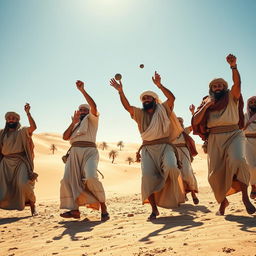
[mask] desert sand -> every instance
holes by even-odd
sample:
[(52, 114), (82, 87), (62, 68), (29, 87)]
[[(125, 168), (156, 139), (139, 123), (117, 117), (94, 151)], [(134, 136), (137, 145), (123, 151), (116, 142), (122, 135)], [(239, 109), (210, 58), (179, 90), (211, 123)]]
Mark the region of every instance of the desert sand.
[[(64, 219), (59, 216), (59, 189), (64, 167), (60, 157), (69, 149), (69, 144), (63, 141), (60, 135), (50, 133), (34, 134), (35, 150), (35, 170), (39, 175), (35, 191), (37, 198), (37, 204), (38, 216), (31, 217), (29, 207), (22, 211), (10, 211), (0, 210), (0, 256), (25, 256), (33, 255), (40, 256), (61, 255), (79, 256), (96, 255), (105, 256), (109, 255), (120, 256), (154, 256), (174, 255), (185, 256), (209, 255), (220, 256), (224, 255), (237, 256), (256, 256), (256, 221), (255, 216), (249, 216), (246, 212), (241, 201), (241, 195), (237, 194), (229, 197), (230, 203), (225, 216), (216, 216), (218, 207), (207, 181), (207, 167), (206, 156), (198, 145), (199, 155), (195, 157), (193, 164), (194, 171), (198, 181), (200, 192), (198, 196), (200, 201), (198, 206), (194, 206), (189, 194), (189, 201), (183, 204), (179, 208), (170, 210), (159, 208), (161, 216), (151, 223), (146, 220), (150, 212), (150, 205), (141, 205), (140, 190), (140, 181), (141, 177), (140, 164), (136, 163), (129, 165), (126, 160), (128, 156), (135, 158), (135, 153), (140, 144), (124, 143), (124, 147), (121, 152), (116, 144), (108, 142), (109, 148), (104, 150), (99, 149), (100, 155), (99, 169), (104, 175), (104, 179), (100, 178), (106, 191), (107, 203), (111, 219), (105, 223), (100, 222), (100, 212), (81, 207), (81, 220)], [(118, 150), (118, 155), (113, 164), (107, 155), (111, 149)], [(54, 155), (49, 149), (51, 144), (56, 144), (57, 150)]]

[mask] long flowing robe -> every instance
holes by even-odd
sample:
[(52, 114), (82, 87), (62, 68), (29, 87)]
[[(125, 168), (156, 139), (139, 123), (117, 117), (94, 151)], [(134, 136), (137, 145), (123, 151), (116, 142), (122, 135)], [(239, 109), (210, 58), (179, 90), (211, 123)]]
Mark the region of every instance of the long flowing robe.
[[(65, 209), (76, 210), (80, 206), (86, 206), (98, 210), (100, 207), (100, 203), (105, 202), (105, 193), (102, 184), (98, 178), (97, 170), (99, 158), (99, 154), (97, 148), (91, 147), (71, 147), (70, 154), (65, 165), (65, 170), (63, 178), (61, 181), (60, 194), (60, 208)], [(70, 139), (70, 143), (81, 141), (94, 142), (95, 144), (98, 125), (99, 115), (96, 116), (90, 113), (82, 120), (80, 125), (74, 127), (72, 135)]]
[[(227, 196), (235, 193), (241, 191), (241, 188), (237, 180), (247, 185), (249, 184), (250, 176), (249, 169), (245, 159), (245, 138), (241, 129), (237, 129), (229, 132), (217, 133), (219, 134), (210, 133), (208, 139), (208, 145), (207, 149), (208, 153), (208, 179), (216, 199), (220, 204), (225, 198)], [(234, 98), (230, 91), (229, 93), (229, 98), (227, 107), (223, 110), (210, 112), (207, 122), (207, 127), (209, 128), (223, 126), (235, 125), (239, 123), (239, 101)]]
[[(141, 187), (142, 203), (148, 202), (148, 197), (154, 193), (156, 205), (165, 208), (174, 208), (185, 201), (185, 195), (180, 171), (177, 166), (177, 160), (172, 146), (167, 143), (162, 144), (148, 145), (142, 148), (141, 158), (142, 180)], [(176, 138), (182, 130), (182, 129), (175, 115), (166, 102), (162, 104), (157, 104), (156, 109), (152, 116), (142, 109), (133, 107), (134, 113), (132, 117), (137, 123), (143, 140), (150, 141), (163, 138), (168, 138), (170, 142)]]
[[(251, 174), (250, 183), (252, 185), (256, 185), (256, 138), (251, 137), (247, 137), (245, 138), (246, 152), (246, 159), (249, 165), (250, 173)], [(256, 120), (254, 120), (254, 121), (250, 123), (246, 129), (244, 131), (245, 135), (255, 135), (256, 137)], [(245, 123), (247, 123), (249, 119), (248, 113), (246, 113), (245, 116)]]
[[(186, 193), (193, 191), (197, 193), (198, 193), (198, 188), (197, 181), (193, 172), (192, 166), (191, 163), (191, 155), (187, 146), (186, 147), (186, 142), (183, 133), (181, 133), (175, 140), (173, 143), (175, 145), (179, 145), (177, 144), (183, 145), (184, 143), (184, 146), (178, 146), (177, 149), (179, 157), (179, 159), (182, 163), (181, 173), (184, 186)], [(190, 129), (185, 127), (184, 132), (188, 134), (190, 133)]]
[(23, 210), (26, 204), (26, 203), (33, 202), (35, 203), (36, 200), (34, 192), (34, 187), (35, 181), (32, 181), (29, 179), (30, 175), (33, 171), (33, 144), (31, 136), (28, 131), (28, 127), (23, 127), (4, 135), (4, 130), (0, 130), (0, 149), (2, 156), (0, 163), (0, 208), (4, 209), (13, 210)]

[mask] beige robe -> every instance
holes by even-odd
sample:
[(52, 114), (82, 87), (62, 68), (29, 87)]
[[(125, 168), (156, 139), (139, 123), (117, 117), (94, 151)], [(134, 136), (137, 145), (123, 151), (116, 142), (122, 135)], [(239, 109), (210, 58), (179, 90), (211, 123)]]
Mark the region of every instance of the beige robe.
[[(105, 202), (105, 193), (102, 184), (98, 178), (97, 170), (99, 158), (99, 154), (97, 148), (87, 147), (72, 147), (67, 161), (65, 167), (64, 177), (61, 181), (60, 194), (60, 208), (74, 210), (79, 208), (79, 206), (85, 206), (99, 210), (101, 202)], [(71, 144), (76, 141), (87, 141), (95, 143), (99, 117), (89, 113), (83, 120), (79, 128), (75, 130), (71, 137), (70, 142)]]
[[(177, 147), (178, 155), (179, 155), (179, 159), (182, 163), (181, 173), (185, 191), (187, 193), (193, 191), (197, 193), (198, 193), (198, 188), (197, 181), (193, 172), (192, 166), (191, 163), (191, 159), (189, 151), (187, 147), (185, 146), (183, 147)], [(183, 135), (182, 132), (178, 138), (173, 142), (174, 145), (181, 144), (185, 144), (185, 140)], [(186, 128), (183, 130), (188, 134), (190, 133), (190, 129)]]
[[(207, 149), (208, 153), (208, 180), (218, 203), (221, 203), (225, 198), (227, 196), (235, 193), (241, 191), (239, 184), (235, 179), (247, 185), (249, 184), (250, 176), (249, 169), (245, 159), (245, 138), (241, 130), (235, 130), (235, 131), (216, 134), (210, 134), (208, 138), (208, 145)], [(211, 112), (208, 121), (207, 126), (210, 127), (230, 125), (234, 125), (238, 123), (239, 118), (238, 107), (238, 102), (229, 91), (229, 102), (227, 108), (224, 110)]]
[[(247, 138), (246, 136), (245, 140), (246, 150), (246, 158), (248, 165), (249, 163), (250, 175), (251, 173), (250, 184), (252, 185), (256, 185), (256, 138)], [(244, 132), (246, 134), (256, 134), (256, 120), (250, 124)], [(245, 115), (245, 122), (246, 124), (249, 119), (247, 113)]]
[[(141, 157), (142, 181), (141, 185), (142, 203), (148, 203), (148, 197), (153, 193), (155, 197), (156, 205), (165, 208), (174, 208), (185, 201), (185, 195), (180, 171), (177, 166), (177, 160), (172, 147), (167, 144), (158, 144), (156, 145), (147, 145), (142, 148)], [(140, 133), (143, 134), (149, 126), (153, 116), (150, 115), (142, 109), (134, 107), (133, 106), (134, 114), (132, 118), (137, 122)], [(162, 105), (164, 108), (167, 116), (170, 120), (170, 126), (167, 131), (164, 128), (162, 132), (159, 128), (155, 138), (155, 139), (168, 137), (172, 138), (174, 135), (182, 131), (178, 129), (175, 130), (169, 128), (172, 127), (176, 127), (178, 120), (174, 122), (169, 118), (173, 115), (166, 101)]]
[[(35, 181), (28, 180), (28, 174), (32, 172), (33, 165), (31, 162), (33, 158), (32, 152), (30, 147), (32, 142), (31, 137), (28, 132), (28, 128), (25, 127), (17, 129), (16, 131), (10, 133), (9, 136), (5, 135), (3, 139), (3, 143), (1, 151), (4, 156), (0, 162), (0, 208), (4, 209), (13, 210), (23, 210), (26, 203), (35, 202), (34, 185)], [(10, 157), (7, 155), (15, 154), (19, 153), (23, 153), (23, 157), (30, 163), (30, 169), (20, 158), (14, 157)], [(2, 129), (0, 132), (0, 138), (2, 137), (3, 131)]]

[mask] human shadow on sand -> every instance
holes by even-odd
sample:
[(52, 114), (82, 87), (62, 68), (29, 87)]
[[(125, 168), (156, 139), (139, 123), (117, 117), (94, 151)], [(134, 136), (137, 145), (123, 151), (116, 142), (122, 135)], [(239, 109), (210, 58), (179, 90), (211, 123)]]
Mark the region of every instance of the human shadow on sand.
[(104, 223), (101, 221), (88, 221), (86, 220), (82, 221), (62, 221), (58, 223), (63, 225), (59, 228), (63, 227), (66, 229), (58, 236), (53, 237), (53, 240), (59, 240), (63, 238), (66, 235), (70, 236), (70, 239), (74, 241), (80, 240), (81, 238), (81, 236), (76, 235), (80, 233), (88, 232), (92, 231), (94, 227), (98, 225)]
[(227, 221), (236, 222), (238, 223), (238, 228), (239, 226), (240, 230), (247, 232), (256, 233), (256, 231), (250, 230), (251, 228), (255, 228), (256, 226), (256, 216), (241, 216), (231, 215), (227, 215), (225, 218)]
[(150, 233), (146, 236), (140, 239), (139, 241), (141, 242), (145, 242), (150, 241), (150, 238), (156, 236), (160, 235), (160, 233), (166, 230), (170, 230), (169, 232), (165, 233), (165, 235), (173, 233), (179, 231), (187, 231), (191, 229), (192, 228), (198, 227), (203, 225), (203, 222), (198, 222), (194, 221), (194, 217), (190, 215), (180, 215), (180, 216), (160, 217), (151, 222), (157, 225), (164, 225), (158, 229)]
[(16, 217), (4, 218), (0, 218), (0, 225), (8, 224), (19, 221), (24, 219), (33, 218), (30, 216), (27, 216), (23, 217)]
[(196, 215), (198, 212), (203, 213), (209, 213), (211, 212), (206, 206), (202, 205), (194, 205), (186, 203), (187, 204), (181, 204), (181, 206), (177, 208), (172, 209), (172, 211), (177, 212), (181, 214), (191, 215), (196, 216)]

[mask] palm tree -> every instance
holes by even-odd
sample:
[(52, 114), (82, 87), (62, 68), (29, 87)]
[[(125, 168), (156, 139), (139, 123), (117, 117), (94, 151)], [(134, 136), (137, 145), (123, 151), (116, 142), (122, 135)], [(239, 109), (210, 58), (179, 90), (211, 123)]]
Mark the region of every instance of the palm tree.
[(102, 151), (103, 150), (108, 148), (108, 146), (106, 142), (102, 142), (99, 146), (101, 149), (102, 147)]
[(53, 155), (54, 153), (57, 149), (56, 145), (55, 144), (51, 144), (50, 151), (51, 149), (52, 153)]
[(120, 147), (120, 152), (121, 150), (124, 146), (123, 141), (119, 141), (117, 144), (118, 147)]
[(134, 163), (134, 159), (131, 157), (127, 157), (126, 161), (128, 161), (129, 165), (132, 163)]
[(109, 153), (109, 158), (112, 158), (112, 162), (113, 164), (116, 157), (117, 157), (118, 153), (116, 150), (111, 150)]

